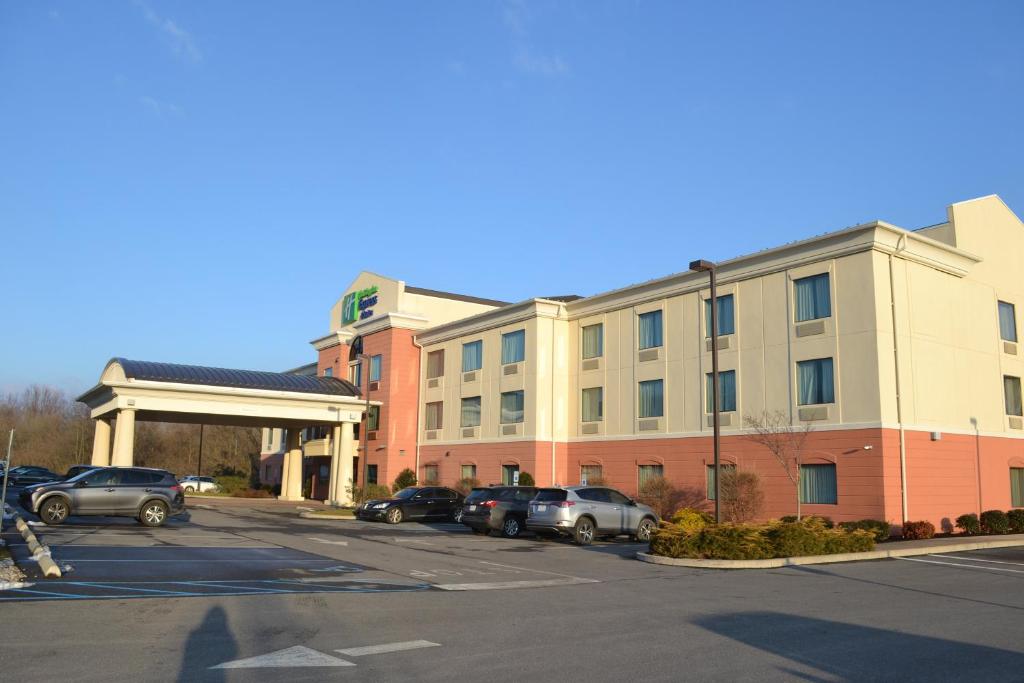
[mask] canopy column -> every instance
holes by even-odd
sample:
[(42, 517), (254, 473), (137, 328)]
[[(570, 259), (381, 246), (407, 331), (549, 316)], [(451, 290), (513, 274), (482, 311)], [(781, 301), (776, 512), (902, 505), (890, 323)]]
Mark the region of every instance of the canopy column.
[(353, 423), (345, 422), (334, 427), (332, 443), (331, 488), (330, 504), (339, 506), (350, 505), (353, 499), (351, 493), (353, 471), (354, 443), (354, 432)]
[(91, 463), (94, 467), (110, 466), (111, 448), (111, 422), (109, 418), (99, 418), (95, 420), (95, 427), (94, 440)]
[(118, 410), (114, 433), (114, 446), (110, 465), (117, 467), (133, 467), (133, 456), (136, 410), (124, 408)]
[(280, 499), (291, 501), (304, 501), (302, 494), (302, 468), (303, 462), (298, 429), (289, 429), (287, 433), (286, 452), (284, 456), (282, 494)]

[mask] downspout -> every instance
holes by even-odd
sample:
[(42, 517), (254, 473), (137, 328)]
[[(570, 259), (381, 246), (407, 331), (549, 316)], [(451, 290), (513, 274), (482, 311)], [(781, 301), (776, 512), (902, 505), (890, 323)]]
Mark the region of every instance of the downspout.
[(897, 326), (896, 301), (894, 287), (895, 280), (894, 271), (894, 256), (905, 249), (907, 234), (902, 234), (899, 239), (895, 251), (889, 254), (890, 305), (892, 322), (897, 416), (900, 454), (901, 502), (902, 523), (906, 524), (908, 516), (907, 471), (906, 464), (906, 448), (902, 404), (899, 337)]
[[(551, 485), (556, 487), (556, 455), (555, 432), (555, 357), (556, 342), (555, 340), (556, 326), (556, 320), (552, 318), (551, 343), (551, 366), (550, 370), (551, 376), (550, 380), (551, 392), (550, 415), (551, 445)], [(561, 306), (558, 312), (561, 313)]]
[(415, 455), (414, 472), (418, 481), (419, 475), (420, 453), (420, 406), (422, 398), (420, 391), (422, 386), (423, 352), (423, 346), (418, 343), (414, 334), (411, 339), (413, 344), (419, 351), (420, 366), (417, 373), (416, 409)]

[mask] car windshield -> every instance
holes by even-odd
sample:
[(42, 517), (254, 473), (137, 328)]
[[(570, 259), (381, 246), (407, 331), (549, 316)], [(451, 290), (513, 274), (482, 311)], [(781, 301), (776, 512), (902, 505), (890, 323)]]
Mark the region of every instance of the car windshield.
[(85, 475), (93, 471), (93, 467), (76, 472), (72, 472), (66, 481), (76, 481), (81, 479)]
[(394, 494), (394, 498), (405, 500), (410, 498), (421, 490), (417, 488), (406, 488)]
[(539, 502), (557, 502), (566, 500), (567, 494), (564, 489), (540, 489), (533, 500)]

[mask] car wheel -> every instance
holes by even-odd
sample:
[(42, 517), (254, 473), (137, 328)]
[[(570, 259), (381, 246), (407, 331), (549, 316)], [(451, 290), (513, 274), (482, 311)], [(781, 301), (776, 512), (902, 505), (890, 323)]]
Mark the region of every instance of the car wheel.
[(575, 543), (583, 546), (590, 545), (594, 540), (596, 533), (594, 522), (589, 517), (581, 517), (577, 522), (574, 528), (573, 537)]
[(167, 505), (161, 501), (150, 501), (143, 506), (140, 512), (139, 521), (144, 525), (150, 527), (158, 527), (162, 525), (166, 522), (168, 510)]
[(194, 493), (195, 489), (191, 486), (186, 486), (184, 490), (185, 492), (186, 493), (190, 493), (188, 494)]
[(39, 514), (42, 521), (48, 525), (58, 525), (64, 522), (70, 514), (70, 508), (68, 503), (63, 498), (53, 497), (44, 502)]
[(403, 517), (403, 510), (399, 507), (393, 507), (388, 510), (385, 516), (386, 522), (390, 524), (398, 524), (402, 521)]
[(641, 521), (636, 530), (635, 537), (638, 542), (646, 543), (650, 541), (652, 533), (656, 527), (654, 520), (646, 518)]
[(463, 518), (463, 510), (460, 506), (459, 508), (452, 512), (452, 520), (456, 523), (461, 523)]
[(520, 519), (513, 517), (506, 517), (502, 529), (503, 535), (507, 538), (514, 538), (518, 537), (522, 529)]

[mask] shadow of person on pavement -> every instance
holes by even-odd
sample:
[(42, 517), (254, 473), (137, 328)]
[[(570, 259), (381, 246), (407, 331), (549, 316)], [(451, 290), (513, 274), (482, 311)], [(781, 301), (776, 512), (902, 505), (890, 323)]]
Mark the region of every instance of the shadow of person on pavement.
[(184, 648), (183, 658), (177, 679), (179, 683), (199, 680), (208, 681), (226, 681), (226, 671), (221, 669), (210, 669), (211, 666), (234, 659), (238, 653), (238, 645), (231, 631), (225, 610), (218, 605), (207, 610), (202, 622), (190, 632)]

